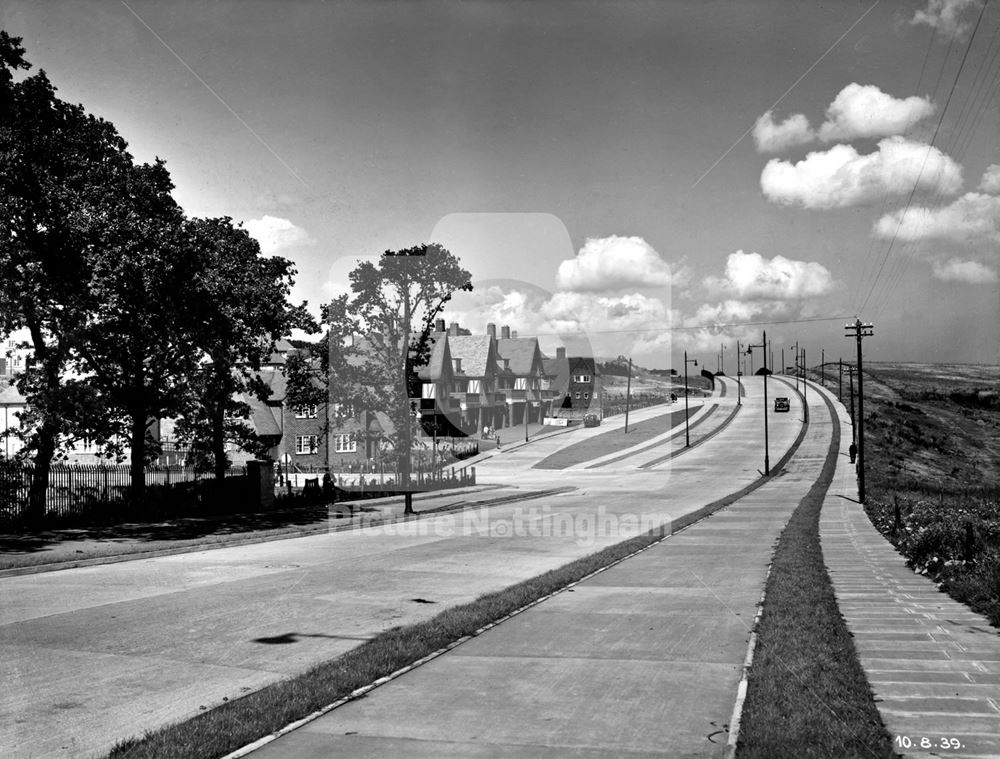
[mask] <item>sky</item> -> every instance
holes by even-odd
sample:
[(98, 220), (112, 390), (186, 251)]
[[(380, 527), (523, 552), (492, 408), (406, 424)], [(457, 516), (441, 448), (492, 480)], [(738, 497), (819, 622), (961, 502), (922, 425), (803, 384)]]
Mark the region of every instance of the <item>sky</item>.
[(23, 39), (27, 60), (46, 71), (61, 97), (115, 123), (137, 161), (164, 159), (176, 185), (175, 196), (190, 216), (230, 216), (259, 240), (263, 253), (293, 259), (298, 271), (294, 295), (319, 315), (319, 304), (347, 290), (350, 269), (387, 251), (435, 241), (452, 251), (473, 276), (474, 292), (455, 297), (444, 316), (480, 334), (490, 322), (538, 337), (547, 353), (560, 345), (606, 357), (625, 355), (648, 367), (682, 366), (684, 350), (709, 369), (733, 372), (738, 341), (760, 344), (765, 330), (775, 355), (804, 346), (808, 364), (855, 356), (843, 326), (857, 318), (875, 327), (864, 346), (866, 360), (1000, 364), (1000, 3), (968, 0), (802, 2), (741, 0), (674, 2), (391, 2), (104, 0), (4, 0), (0, 28)]

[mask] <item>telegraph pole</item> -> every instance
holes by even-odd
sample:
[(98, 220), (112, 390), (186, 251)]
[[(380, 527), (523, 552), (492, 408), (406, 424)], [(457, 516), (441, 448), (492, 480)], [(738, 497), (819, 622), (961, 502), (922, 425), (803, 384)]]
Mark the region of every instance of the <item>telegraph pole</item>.
[(821, 349), (821, 371), (820, 369), (821, 377), (821, 382), (825, 388), (825, 349)]
[(871, 337), (874, 333), (872, 324), (863, 324), (858, 318), (854, 324), (845, 325), (846, 332), (845, 337), (855, 337), (857, 348), (858, 398), (858, 417), (857, 421), (858, 433), (858, 468), (859, 502), (865, 504), (864, 425), (863, 408), (863, 376), (862, 353), (862, 337)]
[(781, 365), (781, 373), (783, 376), (786, 372), (787, 365), (785, 362), (785, 350), (782, 346), (781, 352), (781, 356), (782, 360)]
[(842, 382), (843, 366), (843, 362), (842, 358), (839, 358), (839, 363), (838, 386), (838, 401), (842, 402)]
[(854, 367), (849, 365), (848, 365), (847, 369), (849, 376), (849, 412), (852, 428), (852, 442), (856, 442), (856, 428), (857, 428), (855, 416), (854, 391)]
[(764, 330), (762, 343), (758, 345), (752, 344), (748, 344), (748, 348), (747, 352), (751, 357), (751, 367), (752, 365), (752, 349), (756, 347), (761, 348), (764, 358), (763, 381), (764, 379), (764, 426), (765, 448), (765, 468), (764, 475), (768, 477), (770, 472), (769, 463), (768, 417), (767, 380), (767, 346), (766, 331)]

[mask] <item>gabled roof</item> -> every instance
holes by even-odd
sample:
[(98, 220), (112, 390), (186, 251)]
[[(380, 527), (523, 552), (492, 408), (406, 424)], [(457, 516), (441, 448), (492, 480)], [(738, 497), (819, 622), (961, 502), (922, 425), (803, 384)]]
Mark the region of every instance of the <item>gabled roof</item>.
[(287, 381), (283, 371), (275, 369), (265, 369), (260, 372), (260, 376), (265, 383), (271, 390), (271, 394), (268, 399), (268, 403), (283, 402), (286, 396), (287, 388)]
[(493, 338), (488, 335), (461, 335), (457, 336), (449, 335), (448, 340), (450, 350), (452, 357), (461, 359), (462, 369), (463, 374), (468, 377), (483, 377), (492, 376), (495, 372), (496, 357)]
[(536, 369), (542, 368), (541, 359), (541, 354), (538, 344), (537, 338), (531, 337), (529, 338), (502, 338), (497, 341), (497, 352), (499, 357), (509, 359), (509, 367), (516, 376), (527, 376), (533, 374)]
[(241, 399), (250, 406), (250, 419), (255, 433), (260, 437), (280, 437), (282, 433), (281, 425), (274, 413), (274, 409), (253, 394), (244, 394)]
[[(431, 351), (428, 363), (418, 368), (416, 373), (419, 378), (424, 381), (438, 382), (443, 379), (447, 380), (453, 376), (452, 357), (447, 333), (435, 333), (430, 336)], [(414, 340), (419, 338), (419, 334), (413, 334), (411, 338), (411, 345)]]

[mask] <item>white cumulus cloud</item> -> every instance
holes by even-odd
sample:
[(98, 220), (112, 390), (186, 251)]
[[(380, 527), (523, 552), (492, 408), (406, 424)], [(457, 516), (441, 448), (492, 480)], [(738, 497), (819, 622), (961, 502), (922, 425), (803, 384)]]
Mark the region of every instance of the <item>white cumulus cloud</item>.
[(787, 148), (810, 143), (815, 139), (815, 133), (811, 127), (807, 118), (802, 114), (796, 114), (779, 123), (774, 123), (772, 111), (767, 111), (756, 122), (753, 131), (753, 135), (758, 152), (779, 152)]
[(933, 266), (933, 276), (939, 280), (961, 282), (976, 284), (989, 283), (996, 283), (999, 275), (995, 269), (975, 261), (966, 261), (951, 257), (947, 262), (935, 262)]
[(878, 86), (852, 83), (842, 89), (827, 109), (826, 120), (819, 128), (819, 138), (825, 142), (900, 135), (921, 120), (934, 113), (935, 107), (929, 99), (915, 96), (899, 99), (885, 93)]
[(246, 222), (245, 226), (250, 236), (257, 240), (264, 255), (271, 255), (291, 247), (310, 244), (314, 242), (306, 231), (302, 228), (297, 226), (288, 219), (265, 215), (259, 219), (252, 219)]
[(558, 268), (556, 281), (558, 290), (581, 292), (604, 292), (639, 287), (652, 287), (670, 285), (672, 281), (670, 265), (641, 237), (622, 237), (613, 235), (605, 238), (588, 238), (575, 258), (563, 261)]
[(963, 243), (1000, 242), (1000, 197), (973, 192), (967, 193), (948, 205), (934, 208), (916, 206), (892, 212), (881, 217), (875, 224), (874, 233), (877, 237), (890, 238), (894, 236), (904, 241), (941, 240)]
[(962, 19), (963, 12), (967, 9), (975, 7), (980, 7), (985, 0), (929, 0), (925, 9), (916, 11), (910, 23), (916, 25), (923, 24), (933, 28), (947, 39), (962, 39), (971, 29), (972, 23), (970, 18)]
[(769, 260), (757, 253), (746, 253), (739, 250), (728, 256), (724, 278), (708, 277), (704, 283), (709, 289), (732, 295), (742, 301), (751, 300), (793, 300), (821, 296), (831, 291), (835, 284), (829, 270), (820, 263), (793, 260), (777, 255)]
[(993, 194), (1000, 194), (1000, 164), (992, 164), (985, 171), (980, 183), (979, 188), (982, 192)]
[(796, 163), (780, 159), (771, 159), (765, 166), (761, 176), (761, 187), (766, 197), (773, 202), (816, 209), (837, 208), (874, 202), (886, 194), (907, 195), (915, 185), (921, 190), (948, 195), (958, 193), (962, 183), (961, 166), (936, 148), (896, 136), (881, 140), (876, 151), (862, 156), (851, 145), (836, 145), (825, 151), (810, 152), (803, 160)]

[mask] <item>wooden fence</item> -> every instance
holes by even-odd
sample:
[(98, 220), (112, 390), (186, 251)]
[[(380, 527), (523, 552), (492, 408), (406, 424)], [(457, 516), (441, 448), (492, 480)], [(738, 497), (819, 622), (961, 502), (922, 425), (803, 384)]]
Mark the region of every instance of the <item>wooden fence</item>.
[[(46, 494), (46, 520), (63, 522), (77, 518), (119, 515), (126, 510), (137, 516), (151, 504), (130, 504), (128, 497), (131, 481), (130, 467), (126, 465), (71, 465), (55, 464), (50, 469)], [(28, 462), (0, 461), (0, 525), (13, 525), (23, 522), (27, 514), (29, 492), (34, 466)], [(145, 468), (145, 483), (151, 496), (163, 496), (165, 492), (179, 496), (182, 490), (190, 491), (197, 488), (198, 483), (215, 480), (213, 473), (197, 473), (192, 467), (164, 466)], [(227, 480), (245, 477), (246, 469), (241, 467), (227, 470)]]

